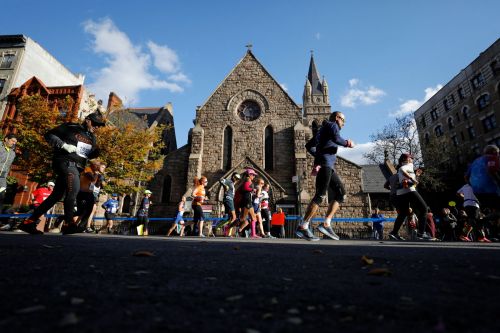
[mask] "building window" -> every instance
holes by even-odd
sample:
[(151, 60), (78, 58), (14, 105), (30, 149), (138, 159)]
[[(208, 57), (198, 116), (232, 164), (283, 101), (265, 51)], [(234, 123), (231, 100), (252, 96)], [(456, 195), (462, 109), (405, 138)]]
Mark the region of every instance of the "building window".
[(454, 146), (457, 147), (459, 143), (458, 140), (457, 136), (455, 135), (451, 137), (451, 140)]
[(478, 74), (472, 78), (471, 83), (474, 89), (477, 89), (481, 87), (485, 84), (485, 81), (483, 76), (482, 73), (480, 73)]
[(265, 128), (265, 169), (268, 170), (273, 170), (273, 166), (274, 146), (273, 133), (273, 129), (270, 125)]
[(490, 67), (492, 71), (494, 76), (498, 75), (500, 72), (500, 63), (496, 60), (495, 60), (490, 63)]
[(0, 64), (0, 68), (6, 69), (11, 67), (14, 60), (15, 56), (14, 54), (4, 54), (1, 60)]
[(460, 116), (458, 112), (455, 114), (456, 121), (459, 122), (460, 122)]
[(465, 99), (465, 95), (462, 87), (459, 87), (457, 91), (457, 93), (459, 97), (460, 101), (461, 100)]
[(478, 108), (481, 110), (488, 106), (490, 103), (490, 95), (488, 94), (483, 94), (478, 98), (476, 103), (477, 103)]
[(229, 126), (227, 126), (224, 131), (223, 146), (223, 170), (227, 170), (231, 169), (232, 161), (232, 145), (233, 137), (232, 128)]
[(450, 97), (450, 101), (452, 105), (455, 104), (456, 101), (454, 95), (455, 94), (451, 94)]
[(494, 114), (491, 115), (482, 120), (483, 126), (486, 132), (490, 131), (496, 128), (497, 127), (496, 118)]
[(162, 193), (162, 198), (161, 202), (164, 203), (168, 203), (170, 202), (171, 192), (171, 188), (172, 180), (171, 176), (167, 175), (166, 175), (164, 179)]
[(426, 133), (424, 137), (425, 143), (428, 144), (430, 143), (430, 137), (428, 133)]
[(470, 139), (472, 140), (476, 137), (476, 133), (473, 127), (471, 126), (469, 127), (467, 127), (467, 131)]
[(439, 126), (436, 126), (434, 130), (435, 132), (436, 137), (439, 137), (443, 135), (443, 133), (441, 125), (437, 125)]
[(450, 108), (449, 103), (447, 99), (446, 98), (443, 102), (443, 104), (445, 111), (449, 111)]
[(6, 80), (4, 79), (0, 79), (0, 94), (1, 94), (5, 86)]
[(451, 117), (449, 117), (447, 121), (448, 125), (449, 130), (450, 129), (453, 129), (455, 127), (453, 122), (453, 118)]
[(430, 113), (432, 120), (434, 121), (438, 119), (437, 109), (435, 108), (433, 108)]
[(462, 112), (464, 119), (469, 119), (470, 116), (470, 112), (468, 107), (466, 105), (462, 110)]
[(421, 119), (421, 124), (422, 128), (426, 128), (427, 123), (426, 125), (426, 123), (425, 116), (422, 116)]

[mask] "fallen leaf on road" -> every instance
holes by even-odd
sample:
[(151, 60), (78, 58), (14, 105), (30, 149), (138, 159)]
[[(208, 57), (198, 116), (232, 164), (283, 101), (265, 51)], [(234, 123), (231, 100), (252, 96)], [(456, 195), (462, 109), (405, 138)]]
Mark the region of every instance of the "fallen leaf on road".
[(137, 251), (133, 253), (133, 256), (144, 257), (151, 257), (155, 256), (154, 253), (153, 253), (149, 251)]
[(243, 295), (239, 294), (241, 295), (236, 295), (230, 296), (226, 298), (226, 301), (235, 301), (243, 298)]
[(210, 281), (215, 281), (218, 279), (215, 277), (206, 277), (203, 279)]
[(314, 252), (312, 253), (317, 254), (321, 254), (325, 253), (321, 250), (317, 249), (312, 251)]
[(364, 255), (361, 258), (362, 263), (365, 265), (372, 265), (374, 262), (374, 260)]
[(292, 323), (290, 324), (298, 325), (302, 324), (303, 320), (301, 318), (297, 317), (289, 317), (288, 319), (287, 317), (287, 322)]
[(375, 269), (371, 269), (368, 273), (368, 275), (381, 276), (388, 276), (392, 275), (392, 273), (389, 269), (385, 268), (373, 268)]
[(293, 279), (286, 277), (282, 277), (282, 281), (283, 280), (287, 282), (292, 282), (293, 280)]
[(79, 322), (79, 318), (77, 317), (75, 313), (71, 312), (71, 313), (66, 314), (63, 318), (59, 323), (59, 326), (65, 326), (77, 324)]
[(240, 248), (239, 246), (235, 246), (234, 248), (233, 246), (233, 250), (237, 251), (241, 249)]
[(84, 303), (85, 301), (84, 299), (75, 297), (72, 297), (70, 301), (72, 305), (78, 305)]
[(56, 248), (60, 248), (63, 246), (55, 246), (44, 244), (43, 243), (42, 247), (50, 249)]
[(27, 314), (39, 311), (45, 310), (47, 308), (43, 305), (35, 305), (33, 306), (21, 309), (15, 311), (16, 314)]
[(142, 270), (137, 270), (139, 271), (135, 271), (134, 274), (138, 276), (150, 274), (151, 273), (150, 271)]

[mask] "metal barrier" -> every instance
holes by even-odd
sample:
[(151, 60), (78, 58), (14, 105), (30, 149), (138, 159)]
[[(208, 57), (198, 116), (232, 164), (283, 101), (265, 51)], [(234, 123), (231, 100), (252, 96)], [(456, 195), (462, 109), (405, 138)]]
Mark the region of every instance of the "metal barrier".
[[(372, 230), (369, 225), (365, 225), (357, 227), (348, 226), (343, 223), (362, 223), (385, 222), (394, 222), (396, 218), (341, 218), (332, 218), (333, 228), (342, 239), (368, 239), (373, 237)], [(168, 229), (171, 223), (175, 221), (175, 218), (151, 217), (148, 228), (150, 235), (166, 235)], [(113, 219), (115, 227), (115, 233), (122, 234), (136, 234), (136, 231), (131, 226), (131, 222), (138, 219), (135, 217), (123, 217), (117, 216)], [(287, 216), (285, 220), (285, 238), (296, 238), (295, 231), (302, 217), (298, 216)], [(212, 229), (216, 236), (222, 236), (222, 230), (217, 230), (216, 227), (221, 221), (225, 221), (225, 218), (211, 217), (206, 217), (205, 222), (211, 223)], [(13, 219), (14, 225), (17, 224), (18, 220), (27, 218), (32, 214), (0, 214), (0, 219), (4, 218)], [(44, 216), (49, 219), (56, 218), (63, 215), (59, 214), (48, 214)], [(324, 218), (312, 218), (312, 224), (324, 222)], [(104, 221), (105, 217), (94, 217), (93, 220)], [(190, 217), (182, 219), (187, 222), (194, 220)], [(95, 224), (101, 227), (103, 222)], [(317, 232), (315, 232), (318, 237), (322, 235)]]

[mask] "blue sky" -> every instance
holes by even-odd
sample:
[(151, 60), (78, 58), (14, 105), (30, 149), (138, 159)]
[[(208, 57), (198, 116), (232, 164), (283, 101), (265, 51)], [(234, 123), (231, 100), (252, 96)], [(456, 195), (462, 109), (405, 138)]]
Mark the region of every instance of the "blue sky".
[(253, 44), (253, 53), (298, 104), (302, 104), (302, 94), (312, 49), (319, 73), (328, 81), (333, 110), (342, 110), (348, 118), (342, 135), (358, 144), (356, 148), (339, 154), (361, 164), (361, 155), (370, 145), (370, 135), (392, 121), (395, 115), (411, 112), (464, 68), (500, 36), (500, 0), (427, 0), (411, 1), (399, 0), (301, 1), (285, 0), (151, 1), (47, 1), (9, 1), (2, 5), (3, 18), (1, 34), (24, 34), (35, 40), (72, 71), (86, 75), (85, 84), (105, 101), (110, 91), (114, 91), (125, 100), (127, 106), (161, 106), (169, 102), (173, 103), (178, 146), (185, 145), (197, 105), (202, 105), (225, 77), (244, 55), (248, 43)]

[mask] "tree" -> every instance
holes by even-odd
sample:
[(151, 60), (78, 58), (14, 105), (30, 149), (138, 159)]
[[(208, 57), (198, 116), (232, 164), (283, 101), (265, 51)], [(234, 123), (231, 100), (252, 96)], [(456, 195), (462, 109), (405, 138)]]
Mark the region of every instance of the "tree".
[[(402, 153), (409, 153), (413, 156), (415, 168), (422, 168), (424, 171), (420, 179), (420, 186), (426, 190), (433, 191), (443, 189), (444, 184), (443, 179), (443, 169), (431, 159), (427, 159), (427, 164), (423, 162), (422, 152), (418, 137), (418, 131), (413, 116), (410, 114), (402, 117), (396, 118), (394, 122), (387, 125), (380, 131), (369, 136), (374, 143), (374, 148), (369, 152), (362, 156), (374, 164), (382, 163), (386, 157), (396, 166), (399, 158)], [(444, 143), (436, 139), (430, 144), (426, 146), (426, 151), (433, 151), (434, 156), (439, 156), (443, 151)]]
[(164, 126), (157, 126), (153, 128), (145, 128), (138, 123), (130, 122), (119, 122), (118, 120), (124, 118), (116, 113), (129, 112), (126, 110), (119, 110), (114, 112), (114, 119), (118, 119), (113, 122), (113, 126), (108, 126), (98, 129), (97, 134), (97, 138), (98, 146), (101, 151), (101, 155), (100, 159), (106, 163), (107, 169), (108, 183), (104, 189), (109, 192), (128, 193), (140, 191), (147, 182), (151, 180), (155, 173), (161, 168), (163, 161), (162, 156), (160, 153), (163, 147), (162, 134), (164, 130)]
[(52, 149), (45, 140), (44, 135), (48, 130), (62, 123), (58, 109), (54, 106), (51, 106), (45, 98), (37, 94), (38, 95), (25, 96), (20, 99), (16, 106), (17, 115), (15, 119), (11, 120), (9, 125), (14, 129), (19, 140), (17, 146), (22, 152), (18, 157), (15, 163), (22, 169), (26, 171), (31, 180), (41, 183), (47, 180), (52, 171), (51, 164), (51, 153)]
[(402, 153), (411, 153), (414, 157), (414, 163), (417, 167), (423, 165), (421, 151), (418, 138), (418, 134), (415, 122), (411, 115), (396, 118), (395, 122), (388, 124), (380, 131), (369, 136), (374, 143), (374, 148), (369, 152), (362, 156), (372, 163), (375, 164), (383, 163), (386, 155), (393, 164), (396, 165), (399, 157)]

